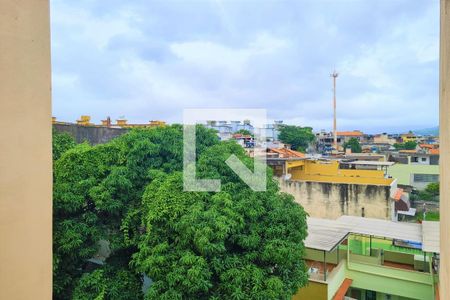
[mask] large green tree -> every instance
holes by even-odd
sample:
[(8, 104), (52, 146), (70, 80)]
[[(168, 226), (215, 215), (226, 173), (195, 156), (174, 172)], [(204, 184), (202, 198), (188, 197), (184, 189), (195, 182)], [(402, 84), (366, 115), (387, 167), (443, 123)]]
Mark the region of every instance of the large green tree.
[(351, 149), (351, 152), (354, 153), (361, 153), (362, 151), (362, 149), (358, 139), (356, 138), (350, 138), (347, 143), (346, 141), (343, 145), (344, 150), (347, 149)]
[(61, 155), (65, 152), (74, 147), (75, 147), (76, 143), (74, 139), (70, 134), (66, 133), (59, 133), (54, 130), (53, 129), (52, 136), (52, 143), (53, 161), (55, 161), (60, 158)]
[[(54, 299), (141, 299), (143, 274), (148, 275), (153, 281), (146, 297), (150, 299), (196, 299), (200, 298), (247, 299), (289, 299), (307, 280), (303, 258), (303, 241), (306, 235), (305, 212), (291, 197), (281, 193), (268, 173), (268, 192), (255, 192), (248, 188), (224, 162), (231, 154), (235, 154), (251, 168), (253, 162), (235, 142), (220, 143), (214, 131), (198, 126), (196, 135), (197, 177), (222, 179), (222, 191), (217, 193), (184, 192), (181, 173), (183, 164), (182, 126), (174, 125), (161, 128), (134, 130), (105, 144), (93, 146), (85, 143), (70, 147), (57, 158), (54, 165)], [(101, 257), (100, 246), (106, 242), (111, 254)], [(105, 259), (103, 263), (94, 266), (89, 262), (93, 259)]]
[(304, 152), (308, 147), (315, 139), (315, 136), (313, 132), (311, 127), (303, 127), (292, 125), (282, 125), (279, 129), (279, 133), (278, 137), (283, 143), (291, 145), (291, 148), (294, 150), (303, 151)]
[[(156, 169), (168, 173), (182, 169), (182, 127), (178, 125), (133, 131), (104, 144), (92, 146), (86, 143), (80, 144), (63, 153), (54, 163), (54, 241), (53, 245), (54, 255), (54, 299), (70, 299), (75, 288), (78, 292), (78, 299), (82, 290), (78, 285), (82, 283), (86, 286), (85, 268), (87, 259), (93, 258), (99, 252), (99, 240), (107, 240), (112, 253), (105, 263), (111, 266), (110, 260), (116, 260), (114, 266), (117, 272), (101, 273), (105, 274), (132, 274), (136, 272), (128, 267), (132, 255), (136, 249), (136, 241), (141, 230), (141, 199), (145, 187), (152, 179), (150, 170)], [(198, 154), (219, 141), (214, 132), (203, 127), (197, 127), (197, 150)], [(108, 275), (105, 280), (117, 280)], [(84, 282), (79, 281), (83, 274)], [(135, 298), (142, 296), (137, 294)]]
[(225, 160), (232, 154), (240, 158), (248, 167), (252, 168), (252, 161), (245, 154), (242, 148), (234, 143), (222, 143), (206, 150), (198, 161), (198, 177), (221, 179), (222, 189), (217, 193), (183, 191), (182, 174), (178, 172), (170, 174), (159, 173), (146, 189), (143, 198), (144, 217), (146, 232), (139, 244), (139, 252), (135, 255), (134, 265), (154, 280), (154, 284), (150, 288), (146, 299), (290, 299), (300, 287), (306, 284), (307, 280), (305, 265), (303, 261), (304, 249), (303, 241), (306, 236), (306, 219), (304, 209), (294, 202), (292, 196), (279, 192), (278, 186), (273, 180), (270, 173), (267, 178), (268, 183), (266, 192), (254, 192), (225, 164)]
[(394, 146), (396, 149), (397, 150), (412, 150), (416, 149), (417, 145), (417, 142), (413, 141), (408, 141), (404, 143), (395, 143)]
[(241, 129), (235, 132), (235, 134), (237, 134), (248, 135), (253, 136), (253, 135), (249, 130), (245, 129)]

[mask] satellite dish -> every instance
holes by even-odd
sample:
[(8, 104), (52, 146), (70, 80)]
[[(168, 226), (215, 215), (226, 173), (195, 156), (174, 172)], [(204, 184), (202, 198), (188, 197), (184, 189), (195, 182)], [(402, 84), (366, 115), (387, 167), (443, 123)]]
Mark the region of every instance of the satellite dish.
[(293, 174), (288, 173), (284, 175), (283, 178), (286, 182), (287, 181), (291, 179), (292, 175)]

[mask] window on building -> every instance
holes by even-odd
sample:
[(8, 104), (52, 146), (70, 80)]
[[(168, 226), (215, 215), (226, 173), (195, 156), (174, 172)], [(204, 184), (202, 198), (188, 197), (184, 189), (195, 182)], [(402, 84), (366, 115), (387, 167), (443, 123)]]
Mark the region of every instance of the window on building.
[(435, 174), (414, 174), (413, 177), (415, 182), (438, 182), (439, 180), (439, 175)]
[(425, 162), (426, 160), (425, 156), (424, 158), (423, 156), (421, 159), (422, 162)]
[(411, 162), (418, 162), (418, 157), (411, 157)]
[(366, 295), (365, 299), (368, 300), (376, 300), (377, 298), (376, 292), (375, 291), (367, 290), (366, 291)]

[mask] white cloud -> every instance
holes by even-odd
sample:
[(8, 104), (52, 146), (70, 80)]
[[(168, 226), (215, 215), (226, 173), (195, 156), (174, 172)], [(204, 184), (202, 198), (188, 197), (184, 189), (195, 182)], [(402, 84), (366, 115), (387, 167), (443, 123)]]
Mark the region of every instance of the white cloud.
[[(338, 125), (340, 129), (361, 129), (371, 131), (435, 126), (437, 115), (438, 4), (427, 1), (407, 11), (398, 12), (397, 3), (383, 2), (374, 8), (368, 4), (348, 5), (344, 3), (329, 8), (323, 3), (297, 3), (259, 4), (215, 1), (201, 5), (195, 4), (137, 1), (130, 2), (112, 1), (104, 9), (99, 1), (84, 1), (54, 0), (52, 4), (53, 97), (54, 113), (59, 119), (74, 120), (81, 114), (91, 114), (97, 121), (108, 115), (114, 116), (125, 115), (128, 119), (139, 122), (154, 118), (180, 122), (181, 110), (186, 107), (228, 107), (267, 108), (270, 118), (312, 126), (318, 129), (331, 127), (331, 81), (328, 75), (335, 65), (340, 73), (338, 80)], [(374, 16), (369, 19), (362, 17), (370, 10)]]

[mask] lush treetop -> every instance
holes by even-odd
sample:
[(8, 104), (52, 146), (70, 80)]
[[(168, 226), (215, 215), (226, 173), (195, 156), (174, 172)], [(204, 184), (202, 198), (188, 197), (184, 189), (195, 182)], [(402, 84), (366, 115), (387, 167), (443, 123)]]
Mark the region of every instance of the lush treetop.
[(309, 145), (315, 140), (315, 136), (312, 131), (312, 127), (303, 127), (292, 125), (281, 125), (279, 131), (278, 137), (283, 143), (291, 145), (291, 148), (294, 150), (305, 152)]
[(395, 143), (394, 146), (397, 150), (412, 150), (416, 149), (417, 145), (418, 144), (414, 141), (407, 141), (409, 142), (401, 143)]
[(169, 174), (160, 173), (147, 188), (143, 196), (144, 214), (146, 231), (144, 239), (139, 243), (139, 252), (135, 255), (134, 264), (138, 269), (151, 277), (155, 281), (149, 290), (148, 299), (290, 299), (297, 290), (307, 282), (304, 264), (302, 260), (304, 248), (303, 241), (306, 236), (305, 211), (293, 201), (292, 196), (279, 193), (277, 184), (273, 182), (269, 173), (267, 192), (255, 192), (248, 188), (224, 163), (224, 159), (233, 153), (243, 160), (250, 166), (252, 161), (244, 155), (242, 148), (233, 143), (224, 143), (212, 147), (205, 151), (199, 161), (199, 177), (218, 178), (222, 179), (222, 191), (218, 193), (183, 192), (182, 174), (178, 172)]
[(74, 139), (70, 134), (66, 133), (58, 133), (55, 131), (53, 131), (52, 146), (53, 157), (53, 161), (56, 161), (63, 153), (72, 148), (75, 147), (76, 143)]
[[(149, 276), (153, 281), (146, 297), (150, 299), (193, 299), (204, 298), (243, 299), (289, 299), (307, 280), (303, 257), (303, 241), (306, 235), (305, 211), (289, 196), (280, 192), (269, 171), (267, 192), (253, 192), (224, 162), (231, 154), (235, 154), (251, 169), (253, 161), (245, 155), (244, 149), (233, 142), (219, 142), (215, 131), (199, 126), (196, 133), (197, 177), (222, 179), (222, 191), (217, 193), (183, 192), (182, 172), (182, 126), (175, 125), (158, 128), (133, 130), (105, 144), (93, 146), (86, 143), (68, 147), (62, 145), (65, 139), (58, 145), (61, 149), (54, 164), (54, 299), (142, 299), (142, 274)], [(107, 241), (111, 252), (102, 265), (94, 265), (87, 260), (99, 257), (99, 241)]]
[(344, 143), (343, 147), (345, 148), (343, 149), (351, 149), (351, 152), (354, 153), (361, 153), (362, 151), (362, 149), (358, 139), (356, 138), (351, 138), (347, 141), (349, 142)]
[(248, 135), (253, 136), (253, 135), (249, 130), (245, 129), (241, 129), (235, 132), (235, 134), (237, 134)]

